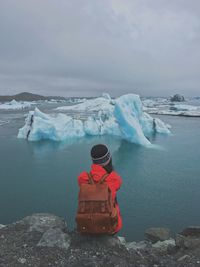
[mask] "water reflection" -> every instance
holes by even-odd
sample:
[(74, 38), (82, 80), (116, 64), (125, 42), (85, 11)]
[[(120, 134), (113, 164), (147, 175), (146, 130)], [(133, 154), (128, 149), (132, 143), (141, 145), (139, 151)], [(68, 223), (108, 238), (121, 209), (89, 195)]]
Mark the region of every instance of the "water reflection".
[(72, 146), (79, 146), (81, 150), (81, 146), (86, 144), (91, 146), (91, 147), (96, 144), (101, 143), (107, 144), (112, 153), (116, 152), (119, 148), (121, 144), (121, 139), (117, 137), (103, 136), (86, 136), (88, 137), (78, 138), (72, 138), (65, 141), (61, 141), (43, 140), (31, 142), (26, 140), (19, 140), (19, 142), (26, 144), (31, 154), (32, 154), (37, 157), (43, 157), (47, 155), (49, 153), (57, 151), (65, 150)]

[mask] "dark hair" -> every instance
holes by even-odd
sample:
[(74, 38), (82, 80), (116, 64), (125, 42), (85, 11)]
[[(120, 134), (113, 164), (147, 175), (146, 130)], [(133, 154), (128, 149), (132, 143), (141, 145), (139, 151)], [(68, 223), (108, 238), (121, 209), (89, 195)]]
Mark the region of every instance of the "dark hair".
[(111, 174), (110, 173), (114, 170), (112, 163), (112, 159), (110, 159), (110, 162), (105, 166), (102, 167), (107, 171), (107, 173)]

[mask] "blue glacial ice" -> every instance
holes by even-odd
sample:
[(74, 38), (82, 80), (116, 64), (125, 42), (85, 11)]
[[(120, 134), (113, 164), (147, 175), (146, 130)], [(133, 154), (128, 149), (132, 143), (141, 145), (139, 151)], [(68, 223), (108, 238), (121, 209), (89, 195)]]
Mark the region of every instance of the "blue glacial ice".
[(143, 145), (149, 145), (150, 141), (146, 138), (143, 131), (142, 126), (143, 122), (145, 124), (142, 120), (143, 114), (142, 108), (142, 104), (138, 95), (129, 94), (118, 98), (116, 101), (114, 112), (115, 117), (117, 121), (120, 126), (121, 133), (123, 138), (131, 142), (136, 143)]
[[(146, 146), (150, 145), (150, 141), (146, 138), (154, 132), (168, 134), (170, 133), (169, 126), (159, 119), (155, 119), (155, 123), (156, 127), (153, 128), (153, 118), (143, 111), (142, 103), (138, 95), (132, 94), (124, 95), (114, 100), (110, 98), (108, 94), (104, 94), (102, 97), (86, 100), (82, 103), (70, 106), (60, 107), (56, 109), (67, 114), (59, 113), (52, 115), (46, 114), (42, 112), (36, 107), (34, 111), (30, 111), (25, 121), (25, 126), (19, 129), (18, 138), (28, 138), (29, 141), (36, 141), (46, 139), (58, 141), (67, 140), (87, 136), (110, 135), (118, 136), (130, 142)], [(68, 115), (73, 113), (71, 112), (81, 113), (87, 115), (82, 119), (78, 119)]]

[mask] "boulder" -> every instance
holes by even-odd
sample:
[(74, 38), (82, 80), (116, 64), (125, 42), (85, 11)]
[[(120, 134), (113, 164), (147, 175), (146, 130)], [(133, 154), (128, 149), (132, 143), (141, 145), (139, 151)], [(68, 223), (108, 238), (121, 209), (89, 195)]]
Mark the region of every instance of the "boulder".
[(64, 220), (54, 215), (46, 213), (37, 213), (39, 214), (34, 214), (30, 216), (25, 217), (25, 218), (18, 222), (16, 223), (19, 223), (24, 224), (29, 226), (29, 231), (35, 231), (43, 233), (49, 229), (52, 228), (59, 228), (62, 230), (66, 230), (66, 224)]
[(170, 100), (173, 102), (184, 102), (185, 100), (184, 96), (183, 96), (179, 94), (175, 94), (175, 95), (170, 97)]
[(200, 238), (200, 226), (190, 226), (184, 229), (183, 230), (180, 234), (184, 235), (185, 236), (195, 236)]
[(198, 226), (192, 226), (185, 228), (181, 233), (177, 234), (175, 239), (177, 247), (191, 249), (200, 248), (200, 227)]
[(37, 246), (42, 247), (57, 247), (63, 249), (68, 249), (70, 245), (70, 238), (68, 234), (62, 232), (61, 229), (57, 228), (50, 228), (50, 229), (46, 231), (43, 235), (41, 239), (38, 243)]
[(158, 241), (164, 241), (169, 239), (170, 237), (170, 230), (167, 228), (150, 228), (145, 231), (145, 239), (146, 239), (154, 243)]

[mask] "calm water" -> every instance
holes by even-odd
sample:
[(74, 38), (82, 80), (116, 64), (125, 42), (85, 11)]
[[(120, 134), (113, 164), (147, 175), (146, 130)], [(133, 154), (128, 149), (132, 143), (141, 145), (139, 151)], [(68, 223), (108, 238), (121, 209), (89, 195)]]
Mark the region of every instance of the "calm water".
[(22, 112), (0, 112), (0, 120), (10, 120), (8, 124), (0, 126), (0, 224), (10, 223), (32, 213), (39, 212), (49, 212), (65, 218), (71, 230), (75, 225), (74, 219), (77, 205), (78, 188), (77, 183), (77, 176), (83, 170), (88, 170), (90, 163), (89, 151), (92, 145), (100, 142), (109, 145), (113, 154), (113, 160), (115, 168), (123, 178), (123, 185), (118, 194), (118, 199), (123, 219), (123, 229), (120, 234), (130, 240), (138, 240), (143, 239), (143, 234), (145, 229), (152, 226), (165, 226), (177, 231), (188, 225), (200, 225), (200, 214), (199, 210), (200, 198), (200, 119), (162, 116), (162, 119), (172, 125), (173, 136), (157, 136), (153, 138), (153, 143), (159, 145), (159, 149), (148, 149), (131, 144), (114, 137), (90, 138), (84, 138), (73, 144), (44, 141), (31, 143), (24, 140), (16, 139), (18, 128), (25, 124)]

